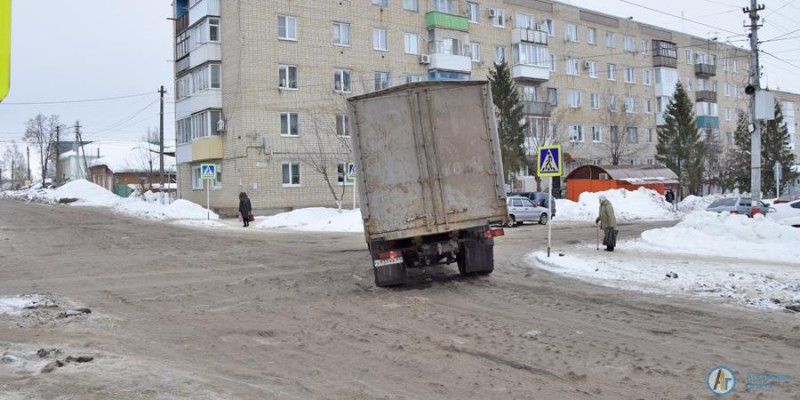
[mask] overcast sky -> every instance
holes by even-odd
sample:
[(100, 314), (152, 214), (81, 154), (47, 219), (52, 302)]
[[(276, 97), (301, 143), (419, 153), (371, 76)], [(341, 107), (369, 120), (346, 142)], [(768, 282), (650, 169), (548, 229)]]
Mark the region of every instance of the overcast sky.
[[(22, 137), (25, 121), (39, 113), (59, 115), (62, 123), (72, 126), (80, 120), (84, 140), (138, 139), (144, 136), (148, 128), (157, 129), (159, 124), (158, 89), (163, 84), (168, 92), (165, 103), (165, 134), (169, 144), (174, 142), (174, 126), (172, 50), (173, 41), (171, 0), (140, 0), (132, 1), (110, 0), (12, 0), (12, 51), (11, 86), (9, 94), (0, 105), (0, 145)], [(743, 26), (746, 17), (741, 8), (749, 5), (750, 0), (673, 0), (662, 2), (647, 0), (564, 0), (564, 2), (707, 38), (715, 37), (739, 46), (749, 47)], [(764, 74), (762, 85), (800, 93), (800, 45), (800, 3), (793, 0), (761, 0), (768, 7), (761, 12), (763, 27), (759, 36), (763, 41), (775, 38), (783, 39), (764, 43), (761, 48), (770, 54), (761, 56)]]

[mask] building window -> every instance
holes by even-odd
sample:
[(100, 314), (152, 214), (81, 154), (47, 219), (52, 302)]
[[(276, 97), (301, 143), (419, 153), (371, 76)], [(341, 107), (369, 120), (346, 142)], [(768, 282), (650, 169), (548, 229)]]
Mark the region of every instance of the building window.
[(473, 2), (469, 2), (467, 3), (468, 7), (467, 10), (468, 14), (468, 18), (469, 22), (474, 23), (479, 23), (480, 12), (480, 8), (478, 3)]
[(687, 91), (691, 91), (690, 92), (693, 90), (692, 87), (692, 80), (691, 78), (687, 78), (687, 82), (686, 87)]
[(593, 142), (597, 143), (601, 143), (602, 141), (602, 127), (597, 125), (593, 126), (592, 127), (592, 138)]
[(209, 42), (220, 42), (220, 22), (219, 18), (208, 18), (209, 32)]
[(424, 74), (405, 73), (405, 83), (419, 82), (423, 81)]
[(350, 24), (344, 23), (333, 23), (333, 41), (334, 45), (341, 46), (350, 46)]
[(610, 135), (610, 139), (611, 143), (619, 143), (618, 127), (617, 125), (613, 125), (609, 127)]
[(610, 111), (615, 112), (617, 111), (617, 104), (616, 99), (617, 99), (616, 95), (612, 94), (609, 95), (608, 103), (608, 107)]
[(578, 40), (578, 29), (577, 25), (573, 24), (565, 24), (565, 40), (571, 42), (577, 42)]
[(558, 92), (557, 88), (548, 88), (548, 101), (551, 106), (556, 107), (558, 104)]
[(189, 46), (190, 40), (189, 31), (185, 31), (176, 37), (176, 60), (180, 59), (189, 54)]
[(566, 64), (566, 73), (567, 75), (578, 76), (579, 74), (579, 60), (570, 58), (567, 58), (565, 62)]
[(280, 15), (278, 18), (278, 38), (285, 40), (297, 40), (297, 22), (295, 17), (285, 16)]
[(644, 129), (647, 143), (652, 143), (653, 141), (653, 129), (651, 128), (646, 128)]
[(353, 185), (355, 181), (349, 181), (345, 179), (346, 175), (347, 163), (343, 162), (339, 162), (337, 165), (337, 180), (338, 184), (342, 185)]
[(606, 37), (607, 47), (610, 48), (614, 48), (615, 44), (615, 34), (612, 32), (606, 32)]
[(588, 65), (589, 75), (590, 77), (594, 78), (598, 78), (598, 65), (596, 61), (586, 61), (586, 65)]
[(338, 92), (352, 92), (351, 83), (351, 71), (343, 69), (336, 69), (334, 75), (334, 90)]
[(456, 0), (432, 0), (433, 6), (435, 11), (441, 12), (449, 14), (456, 14)]
[(298, 75), (297, 66), (291, 65), (279, 65), (279, 87), (285, 89), (298, 89)]
[(415, 12), (419, 12), (419, 0), (403, 0), (403, 6), (404, 10)]
[(495, 64), (501, 64), (506, 61), (506, 51), (505, 47), (501, 46), (496, 46), (495, 49), (495, 56), (494, 60)]
[(591, 109), (596, 110), (600, 108), (600, 97), (598, 93), (591, 93), (590, 95)]
[(388, 51), (388, 43), (387, 30), (379, 28), (375, 28), (373, 31), (373, 49), (380, 51)]
[(407, 54), (419, 54), (419, 42), (418, 35), (414, 33), (404, 33), (404, 52)]
[(655, 165), (655, 160), (652, 158), (647, 158), (646, 161), (646, 163), (648, 166)]
[(648, 40), (646, 39), (642, 39), (641, 42), (641, 50), (642, 54), (648, 54)]
[(543, 22), (542, 20), (544, 29), (548, 34), (548, 36), (553, 37), (555, 33), (555, 27), (554, 23), (552, 19), (544, 19)]
[(556, 58), (554, 54), (552, 53), (548, 53), (550, 69), (550, 72), (556, 72)]
[(377, 6), (384, 7), (384, 8), (388, 7), (388, 0), (372, 0), (372, 4)]
[(635, 98), (631, 96), (627, 96), (625, 100), (625, 111), (628, 113), (635, 113), (636, 111), (635, 104)]
[(491, 8), (489, 13), (493, 13), (494, 17), (492, 17), (492, 25), (496, 27), (504, 27), (505, 25), (505, 19), (504, 10), (499, 8)]
[(535, 102), (537, 98), (536, 93), (536, 87), (534, 86), (523, 85), (518, 87), (522, 90), (520, 90), (521, 99), (525, 101), (534, 102)]
[(627, 130), (628, 138), (628, 142), (631, 143), (638, 143), (638, 132), (636, 127), (628, 127)]
[(580, 108), (581, 106), (581, 91), (572, 89), (568, 91), (568, 107), (571, 108)]
[(469, 44), (470, 50), (470, 56), (472, 61), (475, 62), (479, 62), (481, 61), (480, 52), (480, 44), (478, 43), (471, 43)]
[(635, 83), (635, 69), (632, 67), (627, 67), (625, 70), (625, 82), (628, 83)]
[(616, 80), (616, 68), (615, 64), (608, 64), (607, 68), (608, 80)]
[(732, 117), (732, 109), (730, 108), (726, 108), (725, 111), (725, 120), (727, 121), (731, 121)]
[(287, 186), (298, 186), (301, 184), (300, 177), (300, 163), (282, 163), (282, 185), (286, 187)]
[(597, 32), (596, 28), (590, 28), (592, 27), (588, 28), (587, 29), (587, 43), (592, 45), (596, 45), (596, 40)]
[(201, 168), (198, 164), (198, 166), (192, 166), (192, 190), (199, 190), (204, 189), (204, 181), (201, 174)]
[(299, 136), (299, 114), (291, 112), (285, 112), (280, 114), (281, 134), (283, 136)]
[(380, 71), (375, 71), (373, 75), (374, 85), (374, 90), (380, 90), (388, 88), (390, 86), (389, 73)]
[(350, 137), (349, 118), (347, 114), (340, 114), (336, 116), (336, 131), (337, 136), (344, 137)]
[(535, 20), (533, 16), (529, 14), (521, 13), (516, 13), (516, 28), (532, 29), (536, 28), (535, 27)]
[(732, 65), (732, 69), (734, 73), (737, 72), (738, 72), (738, 60), (734, 59)]
[(643, 84), (648, 86), (652, 84), (652, 72), (650, 69), (646, 69), (644, 70), (643, 71)]
[(729, 70), (729, 59), (727, 58), (723, 58), (723, 71), (726, 72)]
[(726, 82), (724, 88), (724, 96), (729, 97), (731, 94), (731, 88), (730, 84)]
[(570, 142), (583, 142), (584, 140), (583, 138), (582, 125), (570, 125), (569, 128), (569, 133), (570, 137), (569, 138)]
[(652, 113), (652, 100), (650, 99), (645, 99), (645, 113), (649, 114)]
[(690, 49), (685, 49), (685, 58), (686, 64), (692, 64), (692, 50)]
[(624, 35), (623, 38), (623, 50), (629, 52), (635, 52), (635, 41), (634, 37), (626, 35)]

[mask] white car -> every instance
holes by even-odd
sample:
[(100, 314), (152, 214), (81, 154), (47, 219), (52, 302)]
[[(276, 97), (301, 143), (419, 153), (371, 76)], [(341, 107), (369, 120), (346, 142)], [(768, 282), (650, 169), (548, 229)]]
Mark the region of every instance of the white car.
[(793, 200), (792, 202), (775, 204), (771, 206), (775, 211), (767, 214), (769, 218), (783, 225), (788, 225), (796, 227), (800, 227), (800, 200)]
[(546, 225), (549, 219), (548, 209), (544, 207), (538, 206), (529, 199), (525, 197), (515, 196), (507, 197), (508, 217), (507, 227), (511, 227), (522, 224), (524, 222), (537, 222), (542, 225)]

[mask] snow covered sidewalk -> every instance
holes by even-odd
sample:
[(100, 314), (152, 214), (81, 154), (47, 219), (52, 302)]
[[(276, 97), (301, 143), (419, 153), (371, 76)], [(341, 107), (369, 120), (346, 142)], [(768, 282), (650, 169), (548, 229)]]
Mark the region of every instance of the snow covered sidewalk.
[(668, 295), (693, 295), (729, 298), (741, 304), (763, 308), (800, 307), (800, 229), (781, 226), (767, 219), (697, 211), (673, 227), (644, 231), (639, 239), (620, 242), (614, 252), (596, 251), (594, 246), (579, 246), (569, 250), (561, 257), (557, 252), (548, 258), (544, 252), (535, 252), (528, 255), (531, 263), (552, 272), (608, 286)]

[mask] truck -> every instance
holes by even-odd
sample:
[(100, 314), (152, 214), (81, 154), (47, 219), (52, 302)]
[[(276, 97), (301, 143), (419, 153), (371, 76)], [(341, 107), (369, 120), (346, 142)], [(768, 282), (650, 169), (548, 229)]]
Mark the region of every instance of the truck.
[(347, 105), (351, 131), (353, 159), (365, 237), (371, 257), (376, 287), (403, 285), (408, 281), (408, 269), (455, 262), (461, 275), (490, 274), (494, 268), (494, 238), (504, 234), (502, 227), (508, 216), (504, 186), (502, 160), (490, 84), (486, 81), (433, 81), (410, 83), (375, 92), (348, 98)]

